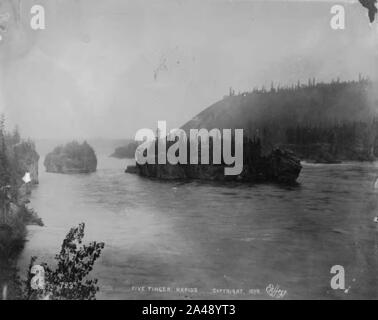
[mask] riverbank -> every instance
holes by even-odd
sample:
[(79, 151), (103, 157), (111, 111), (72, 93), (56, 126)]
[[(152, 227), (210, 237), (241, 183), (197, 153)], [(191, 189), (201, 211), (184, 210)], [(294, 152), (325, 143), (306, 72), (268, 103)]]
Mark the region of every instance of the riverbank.
[[(233, 164), (227, 162), (219, 153), (220, 149), (215, 149), (217, 144), (220, 145), (225, 143), (220, 140), (215, 142), (212, 140), (207, 147), (208, 152), (207, 161), (202, 153), (200, 164), (199, 159), (198, 152), (204, 152), (203, 148), (203, 144), (199, 150), (192, 149), (191, 143), (186, 142), (177, 149), (182, 156), (181, 159), (176, 159), (176, 164), (166, 163), (159, 163), (160, 156), (166, 157), (165, 153), (169, 154), (176, 145), (166, 141), (168, 151), (163, 150), (161, 154), (159, 147), (159, 141), (156, 137), (155, 141), (151, 142), (144, 150), (140, 150), (140, 159), (142, 163), (137, 162), (135, 167), (126, 167), (126, 173), (136, 173), (144, 177), (155, 178), (163, 180), (181, 180), (192, 179), (218, 181), (265, 182), (273, 182), (289, 184), (295, 184), (302, 168), (299, 160), (294, 153), (281, 149), (276, 148), (272, 150), (267, 155), (262, 153), (261, 141), (257, 138), (252, 139), (244, 138), (241, 142), (235, 142), (234, 148), (241, 151), (238, 155), (236, 150)], [(146, 150), (147, 156), (145, 159), (143, 155)], [(241, 144), (236, 147), (236, 143)], [(219, 161), (215, 160), (217, 156)]]
[(20, 202), (18, 205), (12, 204), (10, 208), (6, 223), (0, 224), (0, 282), (2, 294), (1, 298), (11, 300), (22, 299), (22, 292), (21, 283), (18, 274), (19, 271), (17, 267), (18, 259), (25, 245), (27, 234), (27, 225), (34, 225), (43, 226), (43, 222), (37, 215), (34, 210), (27, 207), (24, 203)]
[(36, 212), (28, 207), (29, 199), (33, 186), (38, 184), (38, 165), (39, 157), (34, 144), (31, 140), (21, 140), (20, 136), (16, 128), (12, 134), (5, 130), (5, 123), (4, 117), (1, 117), (0, 126), (0, 299), (17, 299), (21, 297), (21, 290), (16, 267), (18, 259), (25, 245), (27, 233), (26, 225), (43, 225), (42, 220), (37, 216)]

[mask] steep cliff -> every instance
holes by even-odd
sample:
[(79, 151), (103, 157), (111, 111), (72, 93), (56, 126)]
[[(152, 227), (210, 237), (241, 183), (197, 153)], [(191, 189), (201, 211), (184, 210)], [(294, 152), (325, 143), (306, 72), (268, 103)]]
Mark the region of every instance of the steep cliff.
[(20, 177), (23, 177), (26, 172), (30, 172), (31, 184), (39, 184), (38, 175), (38, 164), (40, 156), (35, 149), (34, 143), (30, 141), (23, 141), (13, 146), (13, 156), (15, 161), (17, 165), (17, 170)]
[[(165, 180), (184, 179), (197, 179), (202, 180), (225, 181), (258, 182), (274, 182), (291, 184), (296, 182), (302, 168), (299, 160), (293, 153), (276, 149), (269, 154), (265, 156), (261, 154), (261, 148), (259, 142), (253, 141), (246, 139), (243, 144), (243, 167), (241, 173), (237, 175), (225, 175), (224, 169), (227, 165), (221, 164), (216, 165), (212, 164), (179, 164), (175, 165), (169, 164), (145, 164), (141, 165), (137, 163), (136, 166), (129, 166), (125, 169), (127, 173), (135, 173), (143, 176)], [(154, 162), (157, 163), (156, 157)]]
[[(5, 132), (4, 126), (0, 127), (0, 172), (1, 176), (0, 183), (0, 287), (3, 291), (7, 287), (8, 298), (13, 299), (20, 298), (21, 293), (17, 273), (17, 259), (24, 246), (27, 233), (26, 226), (32, 224), (42, 226), (43, 223), (34, 210), (28, 208), (29, 196), (31, 191), (32, 185), (38, 183), (38, 166), (39, 156), (35, 149), (34, 143), (30, 140), (26, 141), (21, 140), (18, 134), (12, 135)], [(30, 174), (31, 181), (26, 183), (22, 179), (28, 171)]]

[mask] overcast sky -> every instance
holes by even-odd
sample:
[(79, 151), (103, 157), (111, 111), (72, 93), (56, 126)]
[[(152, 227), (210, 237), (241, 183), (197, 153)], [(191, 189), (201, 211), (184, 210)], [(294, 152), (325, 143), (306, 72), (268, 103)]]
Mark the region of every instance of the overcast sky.
[[(237, 91), (251, 90), (254, 86), (269, 85), (271, 81), (283, 84), (306, 81), (310, 76), (324, 81), (333, 78), (356, 79), (359, 72), (373, 77), (377, 67), (378, 41), (378, 28), (369, 26), (366, 10), (358, 3), (346, 4), (346, 30), (334, 31), (330, 27), (332, 1), (265, 1), (167, 0), (22, 0), (19, 25), (9, 0), (0, 0), (0, 14), (9, 11), (12, 15), (8, 23), (8, 30), (0, 42), (0, 105), (12, 126), (17, 123), (23, 135), (35, 138), (89, 138), (93, 137), (122, 138), (132, 137), (139, 128), (155, 128), (158, 120), (166, 120), (170, 128), (178, 127), (227, 94), (231, 85)], [(30, 29), (30, 8), (35, 2), (46, 7), (46, 30), (34, 31)]]

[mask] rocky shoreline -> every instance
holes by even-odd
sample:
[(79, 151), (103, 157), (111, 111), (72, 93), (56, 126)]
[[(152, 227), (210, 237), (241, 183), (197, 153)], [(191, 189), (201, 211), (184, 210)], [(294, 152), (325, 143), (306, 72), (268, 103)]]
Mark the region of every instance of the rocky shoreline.
[[(13, 169), (7, 168), (11, 173), (10, 176), (11, 185), (1, 187), (1, 202), (2, 206), (0, 210), (2, 220), (0, 226), (0, 287), (6, 299), (22, 299), (22, 293), (20, 281), (18, 275), (17, 263), (19, 255), (23, 249), (27, 234), (27, 225), (36, 225), (43, 226), (43, 223), (34, 210), (30, 208), (26, 205), (30, 202), (29, 197), (34, 186), (38, 184), (38, 166), (39, 156), (35, 149), (34, 144), (30, 141), (23, 141), (12, 145), (8, 145), (8, 156), (10, 160), (8, 163)], [(26, 171), (30, 174), (31, 181), (25, 183), (22, 178)], [(10, 193), (16, 193), (13, 197)]]

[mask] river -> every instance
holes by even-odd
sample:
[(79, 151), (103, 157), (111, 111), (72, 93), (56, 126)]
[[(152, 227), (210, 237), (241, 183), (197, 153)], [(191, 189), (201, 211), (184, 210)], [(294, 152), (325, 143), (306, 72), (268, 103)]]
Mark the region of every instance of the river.
[[(19, 262), (20, 273), (24, 275), (31, 256), (36, 255), (40, 260), (51, 263), (69, 229), (81, 222), (86, 222), (85, 241), (105, 241), (105, 248), (91, 275), (99, 279), (98, 299), (164, 299), (168, 298), (187, 299), (217, 298), (224, 299), (262, 299), (271, 298), (265, 290), (270, 284), (286, 291), (284, 298), (293, 299), (304, 298), (319, 299), (378, 298), (377, 279), (377, 227), (373, 220), (377, 213), (378, 191), (373, 188), (378, 172), (378, 163), (349, 163), (337, 165), (322, 165), (304, 164), (297, 187), (286, 187), (270, 184), (209, 183), (205, 182), (162, 182), (124, 173), (127, 161), (100, 156), (97, 173), (85, 175), (65, 175), (45, 173), (41, 164), (40, 183), (33, 191), (30, 204), (44, 220), (45, 227), (29, 226), (28, 241)], [(329, 284), (333, 275), (329, 271), (334, 264), (344, 266), (346, 290), (333, 290)]]

